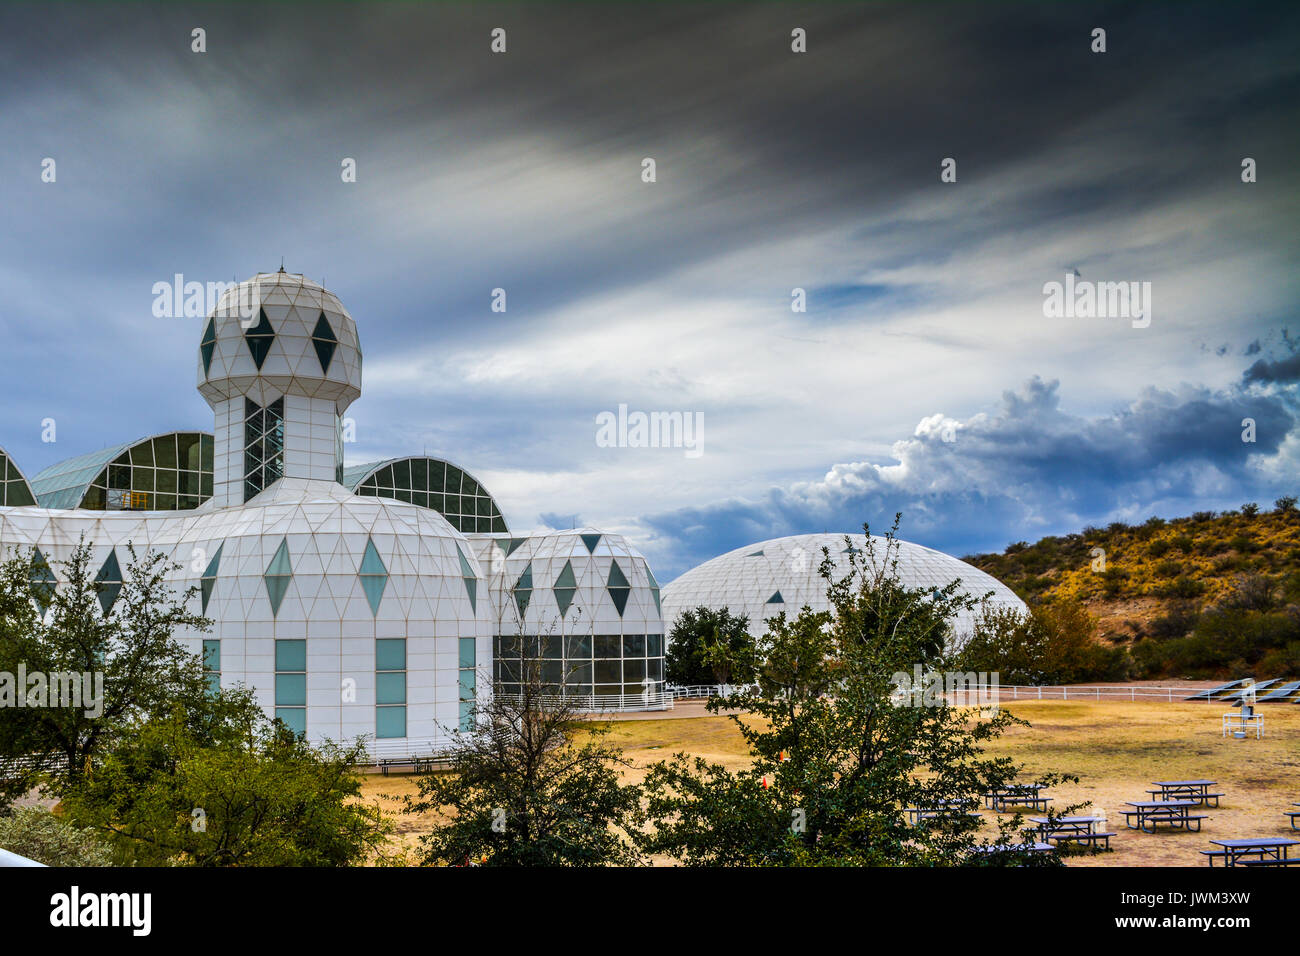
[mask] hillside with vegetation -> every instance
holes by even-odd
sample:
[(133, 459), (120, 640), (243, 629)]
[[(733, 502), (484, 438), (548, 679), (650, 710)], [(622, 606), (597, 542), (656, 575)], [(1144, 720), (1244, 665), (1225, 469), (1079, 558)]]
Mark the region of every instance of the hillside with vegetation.
[(1270, 511), (1252, 503), (1227, 513), (1199, 512), (1187, 517), (1167, 520), (1154, 517), (1136, 526), (1117, 521), (1104, 528), (1089, 527), (1076, 534), (1046, 537), (1033, 544), (1018, 541), (1003, 552), (969, 556), (964, 559), (1008, 584), (1032, 607), (1079, 602), (1096, 620), (1097, 641), (1128, 651), (1130, 677), (1300, 677), (1300, 514), (1294, 496), (1278, 499)]

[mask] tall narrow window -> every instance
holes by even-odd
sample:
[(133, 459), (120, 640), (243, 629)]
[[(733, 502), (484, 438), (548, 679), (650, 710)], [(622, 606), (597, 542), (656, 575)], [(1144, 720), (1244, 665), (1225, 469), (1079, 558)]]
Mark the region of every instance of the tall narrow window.
[(344, 433), (342, 417), (336, 414), (335, 418), (336, 426), (335, 459), (335, 480), (342, 485), (344, 478)]
[(476, 699), (476, 645), (475, 638), (459, 638), (459, 730), (468, 731), (473, 730)]
[(221, 641), (217, 639), (204, 639), (203, 644), (203, 663), (210, 690), (214, 694), (221, 689)]
[(245, 399), (244, 475), (244, 501), (247, 502), (284, 475), (284, 400), (282, 396), (263, 408), (250, 399)]
[(376, 738), (406, 738), (406, 639), (377, 639), (376, 644)]
[(296, 733), (306, 735), (306, 641), (301, 639), (275, 640), (275, 717), (283, 722)]

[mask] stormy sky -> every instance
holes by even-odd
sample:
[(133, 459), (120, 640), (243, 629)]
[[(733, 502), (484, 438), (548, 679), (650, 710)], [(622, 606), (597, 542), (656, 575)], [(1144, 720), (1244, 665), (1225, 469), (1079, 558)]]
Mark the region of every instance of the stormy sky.
[[(773, 535), (883, 527), (902, 510), (902, 536), (958, 555), (1115, 520), (1225, 508), (1300, 492), (1300, 357), (1295, 306), (1300, 285), (1300, 9), (1292, 5), (658, 4), (0, 6), (0, 442), (30, 476), (58, 460), (159, 431), (212, 426), (194, 383), (200, 318), (155, 318), (152, 286), (177, 274), (206, 283), (285, 267), (325, 283), (357, 319), (367, 364), (348, 464), (423, 451), (459, 462), (487, 483), (516, 533), (581, 523), (628, 534), (665, 581), (712, 555)], [(1070, 274), (1079, 282), (1150, 282), (1150, 325), (1115, 317), (1047, 317), (1043, 287)], [(619, 408), (704, 415), (702, 455), (675, 448), (601, 447), (595, 417)], [(807, 30), (807, 53), (790, 51), (793, 28)], [(506, 53), (489, 50), (494, 27), (506, 29)], [(1243, 158), (1255, 159), (1258, 182), (1242, 183)], [(191, 51), (193, 28), (205, 29), (207, 52)], [(941, 182), (943, 159), (956, 159), (956, 182)], [(1106, 29), (1106, 53), (1091, 52), (1095, 27)], [(491, 311), (494, 288), (506, 289), (507, 311)], [(793, 289), (806, 290), (807, 311), (791, 311)], [(356, 160), (356, 182), (341, 181), (343, 159)], [(57, 422), (56, 442), (42, 442), (42, 420)], [(42, 182), (43, 159), (55, 159), (56, 181)], [(1255, 442), (1242, 442), (1242, 419), (1255, 420)], [(644, 158), (655, 159), (656, 182), (642, 181)]]

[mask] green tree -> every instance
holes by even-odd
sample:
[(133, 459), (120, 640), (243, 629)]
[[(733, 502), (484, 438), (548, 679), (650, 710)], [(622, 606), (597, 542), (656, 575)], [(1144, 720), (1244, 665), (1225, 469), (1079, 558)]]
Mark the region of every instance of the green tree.
[(88, 828), (78, 828), (43, 806), (15, 807), (9, 816), (0, 816), (0, 847), (48, 866), (109, 866), (112, 861), (111, 850), (95, 832)]
[(56, 588), (51, 580), (56, 573), (33, 552), (13, 555), (0, 566), (0, 671), (16, 675), (21, 666), (26, 673), (87, 675), (83, 690), (101, 687), (100, 707), (14, 707), (0, 723), (0, 756), (9, 770), (0, 781), (0, 807), (40, 782), (58, 794), (75, 782), (91, 761), (118, 742), (127, 728), (177, 702), (196, 704), (205, 698), (208, 687), (201, 660), (173, 636), (179, 631), (205, 632), (211, 623), (185, 607), (197, 588), (176, 596), (166, 578), (180, 567), (158, 552), (139, 558), (131, 545), (119, 592), (106, 614), (100, 600), (106, 584), (96, 580), (91, 545), (83, 540), (59, 569)]
[(954, 660), (957, 670), (996, 673), (1001, 683), (1028, 685), (1067, 684), (1101, 680), (1123, 680), (1129, 673), (1128, 653), (1121, 647), (1107, 647), (1098, 640), (1096, 621), (1078, 600), (1059, 599), (1035, 606), (1028, 614), (1007, 608), (987, 607), (981, 610), (970, 636)]
[(630, 865), (641, 860), (627, 833), (639, 823), (639, 790), (621, 782), (620, 769), (628, 765), (621, 752), (602, 739), (608, 727), (577, 721), (578, 716), (564, 699), (549, 693), (541, 678), (541, 661), (523, 659), (519, 694), (499, 694), (475, 713), (475, 730), (454, 734), (448, 771), (435, 771), (419, 778), (419, 797), (405, 800), (407, 813), (436, 812), (442, 822), (421, 839), (420, 862), (426, 865), (559, 866)]
[(728, 608), (716, 609), (701, 606), (695, 609), (682, 611), (670, 630), (666, 659), (666, 677), (668, 682), (682, 686), (721, 683), (746, 683), (754, 678), (755, 642), (748, 630), (748, 616), (732, 614)]
[[(1004, 710), (982, 718), (945, 700), (898, 696), (905, 675), (943, 669), (950, 620), (976, 603), (955, 581), (940, 589), (906, 587), (897, 573), (897, 520), (880, 555), (872, 542), (862, 556), (850, 549), (847, 570), (840, 578), (827, 550), (820, 567), (834, 613), (804, 611), (792, 621), (779, 614), (759, 642), (758, 689), (711, 700), (710, 710), (729, 708), (753, 758), (750, 767), (737, 771), (682, 754), (650, 767), (646, 781), (648, 826), (643, 833), (643, 848), (695, 865), (950, 864), (975, 861), (977, 819), (954, 813), (923, 827), (908, 824), (904, 808), (935, 806), (950, 799), (972, 808), (989, 788), (1010, 782), (1020, 770), (1007, 758), (987, 758), (982, 746), (1018, 720)], [(1005, 846), (1014, 839), (1015, 821), (1006, 821), (996, 842)], [(999, 855), (999, 861), (1039, 862), (1038, 858), (1012, 852)]]
[(71, 820), (105, 835), (121, 861), (144, 865), (237, 866), (348, 866), (383, 857), (392, 824), (377, 807), (360, 802), (361, 779), (355, 767), (365, 756), (361, 742), (347, 748), (329, 742), (315, 747), (277, 721), (270, 722), (247, 689), (220, 690), (198, 708), (178, 705), (143, 722), (77, 782), (64, 801)]

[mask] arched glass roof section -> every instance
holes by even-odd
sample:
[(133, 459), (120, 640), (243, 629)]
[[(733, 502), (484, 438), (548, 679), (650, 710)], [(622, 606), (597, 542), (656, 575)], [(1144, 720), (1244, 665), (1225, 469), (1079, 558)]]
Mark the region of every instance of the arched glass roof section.
[(36, 501), (29, 483), (26, 478), (4, 449), (0, 447), (0, 506), (14, 506), (35, 505)]
[(210, 433), (183, 431), (165, 433), (69, 459), (46, 468), (31, 481), (31, 488), (39, 505), (46, 508), (80, 508), (94, 510), (141, 510), (162, 511), (194, 509), (212, 496), (214, 441)]
[(389, 459), (345, 468), (342, 483), (357, 495), (393, 498), (437, 510), (458, 530), (464, 533), (508, 533), (508, 528), (499, 508), (485, 487), (469, 473), (445, 460), (421, 456)]

